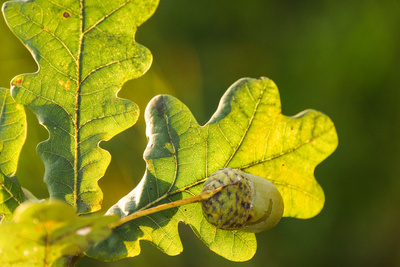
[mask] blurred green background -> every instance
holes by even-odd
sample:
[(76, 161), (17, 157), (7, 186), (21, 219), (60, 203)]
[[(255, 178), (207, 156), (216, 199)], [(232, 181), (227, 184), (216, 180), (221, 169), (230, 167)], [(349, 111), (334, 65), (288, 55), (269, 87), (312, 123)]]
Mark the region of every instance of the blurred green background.
[[(200, 1), (174, 0), (162, 0), (154, 16), (138, 29), (136, 40), (151, 50), (154, 56), (153, 66), (143, 77), (125, 84), (119, 95), (134, 101), (141, 107), (142, 113), (139, 122), (133, 127), (101, 146), (111, 152), (113, 160), (100, 184), (104, 192), (104, 206), (105, 210), (134, 188), (144, 173), (145, 166), (142, 156), (146, 143), (143, 113), (147, 103), (154, 95), (167, 93), (177, 97), (190, 107), (200, 124), (206, 123), (217, 107), (219, 99), (228, 87), (239, 78), (267, 76), (277, 83), (282, 98), (283, 114), (294, 115), (307, 108), (317, 109), (329, 115), (336, 125), (339, 137), (339, 146), (335, 153), (317, 167), (315, 174), (326, 193), (326, 204), (321, 213), (308, 221), (284, 217), (276, 228), (257, 235), (258, 251), (252, 260), (244, 263), (229, 262), (209, 251), (184, 224), (179, 227), (185, 251), (180, 255), (172, 257), (165, 255), (148, 243), (142, 242), (141, 256), (116, 262), (106, 263), (83, 258), (77, 266), (308, 266), (400, 266), (400, 28), (400, 2), (396, 0), (340, 0), (336, 1), (320, 0), (301, 1), (295, 0)], [(47, 138), (47, 132), (29, 111), (28, 138), (22, 153), (18, 174), (21, 184), (43, 199), (48, 196), (42, 179), (44, 168), (35, 151), (37, 143)], [(9, 88), (9, 81), (17, 74), (36, 71), (37, 67), (29, 53), (0, 20), (0, 86)]]

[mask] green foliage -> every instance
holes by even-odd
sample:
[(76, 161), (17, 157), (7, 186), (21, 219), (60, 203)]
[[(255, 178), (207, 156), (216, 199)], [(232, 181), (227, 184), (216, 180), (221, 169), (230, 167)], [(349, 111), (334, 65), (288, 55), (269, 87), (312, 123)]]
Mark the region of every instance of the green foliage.
[[(14, 215), (14, 219), (12, 223), (4, 223), (0, 225), (1, 238), (0, 239), (0, 255), (3, 266), (50, 266), (60, 259), (65, 256), (74, 256), (83, 252), (92, 246), (94, 242), (101, 240), (108, 236), (111, 232), (109, 225), (117, 220), (117, 216), (96, 216), (92, 215), (83, 217), (77, 217), (76, 210), (65, 202), (53, 201), (38, 203), (26, 202), (18, 207)], [(62, 263), (66, 259), (58, 261)]]
[[(315, 166), (334, 151), (337, 145), (337, 135), (333, 124), (328, 117), (317, 111), (309, 110), (291, 118), (282, 115), (278, 89), (271, 80), (263, 78), (258, 80), (252, 79), (242, 79), (229, 88), (221, 100), (219, 108), (207, 124), (203, 126), (199, 125), (187, 107), (174, 97), (163, 95), (155, 97), (149, 104), (146, 110), (147, 133), (149, 142), (144, 155), (147, 165), (147, 169), (141, 183), (130, 193), (109, 210), (107, 214), (116, 214), (122, 217), (144, 209), (199, 194), (206, 178), (219, 169), (227, 167), (237, 169), (266, 178), (276, 185), (283, 197), (285, 205), (284, 216), (307, 218), (314, 216), (322, 209), (324, 202), (324, 194), (313, 174)], [(133, 221), (115, 230), (111, 236), (94, 247), (88, 254), (101, 259), (116, 259), (139, 254), (139, 240), (148, 240), (168, 255), (174, 255), (183, 251), (178, 232), (178, 222), (182, 221), (189, 225), (200, 239), (216, 253), (232, 261), (242, 261), (250, 259), (256, 251), (255, 234), (235, 231), (219, 230), (209, 224), (203, 217), (200, 203), (156, 213)]]
[(158, 1), (113, 1), (104, 5), (98, 1), (38, 1), (13, 1), (5, 3), (3, 10), (7, 23), (16, 36), (26, 45), (39, 65), (38, 73), (17, 76), (12, 82), (12, 94), (16, 101), (28, 106), (36, 115), (49, 132), (50, 138), (39, 145), (37, 150), (46, 167), (45, 180), (52, 198), (63, 199), (72, 205), (77, 207), (78, 213), (87, 213), (100, 210), (102, 201), (102, 193), (96, 181), (104, 175), (111, 158), (110, 154), (97, 146), (101, 141), (110, 139), (117, 134), (133, 125), (137, 120), (139, 111), (137, 105), (130, 101), (118, 98), (116, 94), (127, 80), (141, 76), (150, 66), (152, 58), (148, 50), (134, 41), (135, 29), (146, 20), (154, 11)]
[[(142, 76), (150, 66), (153, 57), (148, 50), (135, 42), (136, 29), (153, 14), (159, 0), (113, 1), (105, 5), (99, 1), (55, 1), (33, 0), (8, 2), (2, 7), (8, 26), (31, 52), (40, 67), (37, 73), (16, 76), (12, 82), (11, 95), (15, 100), (31, 109), (49, 132), (49, 139), (39, 144), (37, 151), (46, 166), (45, 179), (51, 199), (60, 199), (66, 202), (29, 202), (19, 205), (26, 198), (14, 176), (19, 153), (25, 138), (25, 114), (21, 107), (12, 100), (7, 90), (4, 91), (0, 136), (1, 144), (1, 172), (0, 211), (8, 221), (17, 206), (13, 221), (0, 225), (0, 256), (5, 265), (16, 264), (34, 266), (62, 265), (71, 264), (72, 257), (85, 252), (90, 256), (104, 260), (111, 260), (135, 256), (140, 253), (140, 240), (148, 240), (168, 255), (178, 255), (183, 250), (178, 231), (178, 223), (183, 222), (189, 225), (198, 237), (214, 252), (232, 261), (244, 261), (253, 257), (257, 246), (254, 233), (219, 230), (209, 224), (203, 217), (200, 204), (191, 204), (148, 215), (128, 222), (110, 232), (117, 216), (79, 216), (85, 213), (93, 213), (101, 208), (103, 197), (97, 182), (104, 175), (111, 158), (110, 154), (99, 147), (99, 142), (109, 140), (114, 136), (132, 126), (137, 120), (139, 111), (136, 103), (116, 97), (124, 82)], [(284, 217), (309, 218), (319, 213), (324, 204), (324, 193), (314, 177), (314, 168), (335, 150), (337, 143), (336, 131), (330, 118), (319, 112), (310, 109), (293, 117), (282, 116), (278, 89), (270, 79), (241, 79), (230, 87), (222, 98), (218, 109), (206, 125), (200, 126), (188, 108), (173, 96), (158, 95), (149, 103), (145, 114), (149, 141), (144, 157), (147, 167), (144, 177), (137, 187), (109, 210), (108, 215), (114, 214), (124, 218), (134, 213), (199, 194), (207, 177), (220, 168), (234, 168), (266, 178), (274, 184), (282, 194), (285, 205)]]
[(12, 217), (12, 213), (25, 198), (20, 185), (14, 176), (17, 169), (18, 158), (25, 140), (26, 130), (26, 120), (24, 108), (15, 102), (10, 95), (9, 90), (4, 88), (0, 88), (0, 222), (3, 214), (6, 220), (10, 220)]

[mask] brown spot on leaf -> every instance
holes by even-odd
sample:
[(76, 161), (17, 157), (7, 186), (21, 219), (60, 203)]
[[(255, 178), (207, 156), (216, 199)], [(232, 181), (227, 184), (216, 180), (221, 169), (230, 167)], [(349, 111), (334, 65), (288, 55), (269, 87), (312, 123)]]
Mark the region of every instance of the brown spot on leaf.
[(64, 85), (65, 90), (69, 90), (70, 81), (67, 81)]
[(60, 80), (58, 83), (62, 86), (63, 86), (65, 90), (69, 90), (70, 82), (71, 81), (68, 81), (64, 83), (64, 81)]
[(65, 11), (63, 14), (63, 17), (67, 19), (71, 16), (70, 15), (69, 13)]
[(11, 85), (13, 86), (17, 86), (21, 84), (22, 83), (22, 79), (21, 78), (16, 80), (15, 80), (13, 84)]

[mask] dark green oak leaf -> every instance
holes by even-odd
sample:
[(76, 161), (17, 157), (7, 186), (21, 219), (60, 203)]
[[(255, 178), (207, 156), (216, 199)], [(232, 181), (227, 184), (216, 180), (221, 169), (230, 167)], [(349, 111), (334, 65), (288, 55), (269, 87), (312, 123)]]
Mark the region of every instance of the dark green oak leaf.
[(18, 102), (28, 106), (37, 116), (40, 123), (44, 125), (49, 132), (49, 139), (39, 144), (38, 153), (46, 166), (45, 181), (49, 189), (51, 198), (63, 199), (77, 208), (78, 213), (93, 212), (101, 208), (102, 194), (97, 182), (104, 174), (111, 159), (109, 153), (99, 147), (99, 143), (110, 139), (117, 134), (132, 126), (137, 121), (139, 110), (135, 103), (117, 97), (117, 93), (126, 81), (140, 76), (145, 73), (151, 64), (152, 58), (149, 50), (135, 42), (136, 29), (154, 13), (159, 0), (125, 0), (105, 1), (91, 0), (83, 1), (61, 0), (29, 0), (27, 1), (11, 1), (4, 4), (3, 9), (7, 24), (13, 32), (31, 52), (40, 67), (37, 73), (17, 76), (12, 82), (12, 95)]
[[(217, 111), (206, 125), (200, 126), (186, 106), (174, 97), (163, 95), (155, 97), (148, 105), (145, 116), (149, 141), (144, 156), (148, 167), (142, 180), (134, 190), (109, 209), (108, 214), (115, 214), (121, 217), (155, 206), (200, 194), (205, 179), (218, 169), (226, 167), (234, 168), (266, 178), (276, 186), (283, 196), (285, 208), (284, 216), (303, 218), (309, 218), (319, 213), (324, 204), (324, 194), (314, 175), (314, 168), (335, 150), (338, 142), (334, 124), (326, 115), (314, 110), (308, 110), (292, 117), (282, 115), (278, 89), (272, 81), (265, 78), (259, 79), (242, 79), (231, 86), (222, 98)], [(256, 251), (256, 240), (254, 234), (237, 231), (218, 230), (207, 222), (202, 214), (201, 204), (196, 203), (156, 213), (130, 221), (115, 230), (109, 238), (95, 245), (87, 254), (92, 257), (109, 260), (135, 256), (140, 253), (139, 240), (148, 240), (162, 251), (170, 255), (174, 255), (183, 251), (178, 232), (178, 222), (189, 224), (195, 233), (211, 250), (232, 261), (242, 261), (250, 259)]]
[(14, 176), (17, 170), (17, 165), (20, 153), (26, 138), (26, 116), (23, 107), (15, 102), (11, 97), (9, 89), (0, 88), (0, 221), (4, 220), (7, 221), (12, 219), (12, 214), (17, 207), (26, 199), (18, 181), (15, 176)]
[(57, 261), (63, 261), (63, 257), (79, 255), (92, 246), (94, 243), (107, 237), (111, 232), (110, 225), (119, 219), (115, 216), (99, 216), (94, 215), (78, 217), (74, 208), (65, 202), (57, 201), (36, 203), (26, 201), (15, 210), (13, 222), (0, 224), (0, 258), (2, 266), (51, 266)]

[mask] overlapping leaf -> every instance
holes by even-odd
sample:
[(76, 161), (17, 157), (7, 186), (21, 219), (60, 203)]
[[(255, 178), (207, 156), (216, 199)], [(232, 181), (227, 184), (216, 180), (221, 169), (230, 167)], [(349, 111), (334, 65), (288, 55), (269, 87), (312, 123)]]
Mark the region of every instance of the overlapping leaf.
[(69, 205), (63, 202), (55, 201), (57, 202), (43, 202), (39, 203), (27, 202), (23, 203), (15, 212), (13, 222), (0, 225), (0, 254), (2, 266), (50, 266), (62, 257), (78, 255), (89, 248), (95, 242), (103, 239), (109, 235), (111, 231), (108, 225), (116, 221), (117, 216), (95, 216), (77, 217), (75, 209)]
[[(215, 114), (205, 126), (199, 126), (187, 107), (174, 97), (164, 95), (155, 97), (149, 104), (146, 110), (147, 133), (149, 142), (144, 155), (147, 165), (146, 173), (138, 186), (109, 210), (107, 214), (115, 214), (122, 217), (144, 209), (199, 194), (206, 177), (222, 167), (234, 168), (263, 177), (274, 183), (283, 196), (285, 207), (284, 216), (307, 218), (314, 216), (322, 209), (324, 202), (324, 193), (314, 177), (314, 168), (336, 149), (337, 143), (337, 135), (333, 124), (327, 116), (317, 111), (307, 110), (293, 117), (282, 116), (278, 89), (270, 79), (241, 79), (225, 93)], [(204, 219), (200, 204), (192, 204), (146, 216), (127, 223), (116, 229), (108, 239), (97, 244), (88, 252), (89, 256), (104, 259), (115, 259), (134, 256), (140, 253), (139, 240), (148, 240), (164, 252), (170, 255), (178, 254), (183, 250), (178, 231), (178, 223), (182, 221), (189, 225), (200, 239), (212, 250), (230, 260), (241, 261), (250, 259), (256, 251), (256, 242), (254, 234), (234, 231), (217, 230)]]
[(39, 120), (49, 131), (49, 139), (39, 144), (38, 153), (46, 166), (45, 181), (52, 197), (63, 199), (77, 208), (79, 213), (93, 212), (101, 208), (102, 194), (97, 182), (103, 175), (110, 161), (109, 153), (99, 148), (98, 144), (104, 140), (108, 140), (117, 134), (133, 125), (138, 117), (138, 108), (135, 103), (116, 97), (117, 92), (126, 81), (140, 76), (149, 68), (152, 58), (149, 50), (134, 41), (136, 28), (150, 17), (158, 4), (158, 0), (127, 0), (103, 1), (93, 0), (83, 1), (61, 0), (50, 1), (45, 0), (9, 1), (2, 7), (6, 20), (10, 28), (32, 53), (39, 66), (39, 71), (34, 74), (20, 75), (12, 81), (12, 95), (17, 101), (26, 105), (35, 112)]
[(25, 198), (20, 185), (14, 176), (16, 172), (19, 156), (26, 137), (26, 119), (25, 112), (22, 106), (17, 104), (12, 98), (8, 89), (0, 88), (0, 222), (4, 215), (5, 220), (11, 220), (13, 212), (21, 203)]

